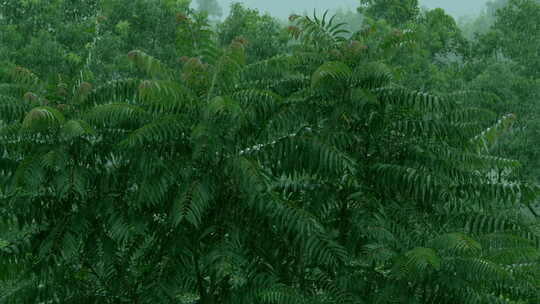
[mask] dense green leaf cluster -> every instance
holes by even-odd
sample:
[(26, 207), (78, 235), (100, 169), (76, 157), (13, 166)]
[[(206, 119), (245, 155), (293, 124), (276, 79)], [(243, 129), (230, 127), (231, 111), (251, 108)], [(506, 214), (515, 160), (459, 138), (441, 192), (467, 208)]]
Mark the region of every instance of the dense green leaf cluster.
[[(370, 14), (360, 29), (351, 32), (336, 17), (292, 15), (290, 19), (288, 47), (280, 45), (267, 54), (252, 48), (260, 30), (274, 21), (236, 5), (236, 14), (214, 31), (205, 14), (190, 10), (186, 1), (135, 1), (124, 7), (121, 0), (105, 2), (104, 29), (114, 27), (110, 48), (115, 61), (95, 58), (67, 80), (47, 73), (57, 68), (46, 63), (36, 69), (21, 68), (10, 54), (0, 73), (0, 303), (200, 303), (204, 304), (263, 303), (471, 303), (537, 303), (540, 299), (540, 236), (534, 203), (539, 190), (520, 176), (521, 165), (511, 153), (497, 154), (503, 141), (520, 126), (519, 117), (487, 103), (498, 97), (515, 96), (515, 87), (496, 77), (517, 63), (493, 65), (476, 75), (478, 55), (469, 53), (455, 22), (440, 10), (420, 13), (414, 0), (393, 8), (386, 22), (374, 13), (394, 1), (364, 1), (364, 7)], [(163, 14), (159, 22), (167, 28), (157, 33), (149, 15), (130, 15), (139, 11)], [(439, 58), (452, 52), (474, 63), (467, 65)], [(516, 84), (533, 85), (526, 79), (515, 77)], [(39, 1), (19, 1), (27, 5), (46, 5)], [(12, 7), (12, 16), (25, 11)], [(430, 79), (413, 79), (421, 74)]]
[(250, 9), (245, 7), (239, 3), (234, 3), (231, 7), (229, 16), (218, 26), (218, 36), (221, 45), (225, 46), (236, 40), (243, 41), (246, 45), (246, 52), (249, 62), (263, 60), (277, 55), (283, 51), (288, 41), (287, 33), (282, 27), (278, 20), (266, 14), (262, 15), (256, 10)]

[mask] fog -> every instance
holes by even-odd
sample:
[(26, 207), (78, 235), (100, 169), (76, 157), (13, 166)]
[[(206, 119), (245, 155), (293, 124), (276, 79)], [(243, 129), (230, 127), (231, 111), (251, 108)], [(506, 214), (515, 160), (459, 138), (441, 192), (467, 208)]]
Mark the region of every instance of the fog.
[[(349, 8), (354, 9), (358, 6), (359, 0), (270, 0), (219, 0), (220, 4), (224, 9), (226, 15), (230, 4), (236, 2), (241, 2), (250, 7), (256, 8), (262, 11), (281, 18), (285, 18), (292, 12), (302, 13), (303, 11), (312, 12), (314, 9), (320, 12), (326, 9), (337, 9), (341, 8), (345, 9)], [(457, 18), (458, 17), (468, 15), (474, 15), (480, 12), (488, 0), (420, 0), (421, 6), (428, 8), (435, 8), (440, 7), (444, 9), (450, 14)]]

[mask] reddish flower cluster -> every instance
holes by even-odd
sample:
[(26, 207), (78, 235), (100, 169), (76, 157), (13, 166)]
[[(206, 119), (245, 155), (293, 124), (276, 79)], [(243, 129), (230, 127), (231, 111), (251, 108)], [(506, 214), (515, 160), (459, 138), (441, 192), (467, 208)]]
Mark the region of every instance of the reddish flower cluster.
[(28, 92), (24, 94), (23, 99), (30, 102), (36, 102), (38, 100), (38, 96), (32, 92)]
[(81, 82), (80, 86), (79, 87), (79, 91), (85, 93), (89, 92), (92, 88), (92, 85), (88, 82)]
[(182, 13), (177, 13), (176, 16), (176, 21), (180, 23), (187, 23), (191, 22), (191, 21), (188, 16)]
[(237, 36), (237, 37), (233, 39), (232, 43), (236, 43), (240, 44), (244, 46), (248, 44), (248, 40), (244, 37), (242, 36)]

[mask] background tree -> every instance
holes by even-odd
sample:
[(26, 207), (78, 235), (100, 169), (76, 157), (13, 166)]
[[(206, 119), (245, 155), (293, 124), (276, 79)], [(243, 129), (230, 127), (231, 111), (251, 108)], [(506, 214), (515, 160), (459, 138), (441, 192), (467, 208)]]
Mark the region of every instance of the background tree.
[(199, 10), (205, 12), (210, 16), (222, 17), (223, 13), (222, 8), (219, 4), (217, 0), (196, 0), (198, 7)]
[(230, 14), (217, 28), (220, 44), (224, 46), (230, 44), (233, 40), (238, 39), (244, 41), (249, 62), (270, 58), (284, 51), (286, 45), (288, 40), (286, 33), (278, 20), (266, 14), (262, 15), (256, 10), (247, 8), (238, 2), (231, 5)]
[(361, 28), (364, 21), (364, 17), (360, 14), (358, 10), (351, 10), (350, 8), (346, 9), (339, 8), (335, 12), (335, 17), (336, 23), (345, 23), (345, 29), (352, 33), (359, 30)]
[(519, 117), (513, 136), (508, 137), (497, 146), (499, 153), (506, 155), (511, 155), (524, 163), (522, 173), (530, 180), (537, 182), (540, 176), (537, 169), (538, 163), (538, 153), (535, 148), (537, 139), (538, 108), (538, 72), (539, 60), (538, 55), (530, 49), (538, 48), (535, 41), (540, 33), (534, 20), (540, 16), (540, 3), (536, 1), (518, 0), (520, 1), (501, 1), (495, 14), (492, 27), (482, 35), (478, 35), (477, 40), (473, 47), (474, 57), (474, 62), (468, 66), (467, 73), (471, 79), (472, 88), (482, 90), (490, 90), (502, 98), (503, 102), (493, 105), (486, 105), (500, 113), (512, 111)]
[(406, 24), (408, 22), (415, 20), (420, 11), (418, 5), (418, 0), (360, 0), (360, 5), (357, 10), (362, 14), (374, 19), (385, 19), (390, 24), (394, 26), (398, 26)]
[(464, 37), (461, 30), (452, 17), (448, 15), (441, 9), (433, 9), (421, 13), (418, 17), (417, 21), (412, 27), (405, 29), (411, 32), (414, 37), (414, 46), (409, 54), (402, 54), (398, 57), (399, 63), (402, 67), (404, 84), (422, 90), (435, 90), (443, 93), (451, 91), (460, 90), (464, 88), (463, 76), (461, 74), (464, 66), (470, 56), (469, 43)]
[(539, 72), (535, 67), (540, 66), (540, 55), (536, 51), (540, 46), (539, 37), (540, 39), (540, 30), (534, 20), (540, 13), (540, 2), (533, 0), (511, 0), (504, 8), (497, 11), (497, 18), (493, 26), (492, 31), (493, 35), (488, 35), (492, 41), (493, 52), (501, 51), (503, 55), (508, 57), (515, 61), (520, 63), (525, 67), (531, 67), (527, 70), (527, 74), (538, 79)]
[(151, 52), (169, 64), (177, 61), (176, 46), (176, 17), (178, 13), (186, 14), (189, 7), (189, 1), (149, 1), (145, 0), (129, 1), (119, 0), (97, 1), (16, 1), (0, 3), (3, 17), (0, 21), (0, 25), (6, 34), (2, 36), (0, 59), (30, 68), (37, 74), (52, 82), (75, 80), (80, 77), (88, 81), (110, 79), (129, 72), (121, 68), (126, 66), (125, 56), (121, 55), (135, 48)]
[(508, 2), (508, 0), (496, 0), (492, 1), (487, 1), (485, 9), (477, 16), (466, 16), (459, 19), (460, 26), (463, 30), (464, 34), (468, 39), (473, 40), (476, 34), (485, 34), (493, 24), (496, 18), (497, 9), (498, 10), (504, 7)]

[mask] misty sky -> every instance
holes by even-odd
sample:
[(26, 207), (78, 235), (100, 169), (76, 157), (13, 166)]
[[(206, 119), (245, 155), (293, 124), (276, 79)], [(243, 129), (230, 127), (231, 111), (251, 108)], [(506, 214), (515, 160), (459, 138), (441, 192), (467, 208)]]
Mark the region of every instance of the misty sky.
[[(312, 12), (314, 8), (318, 11), (323, 11), (326, 9), (335, 9), (340, 7), (345, 8), (356, 8), (359, 0), (218, 0), (223, 7), (228, 8), (231, 2), (242, 2), (249, 6), (282, 18), (287, 17), (292, 11), (301, 13), (305, 10)], [(446, 10), (447, 12), (455, 17), (466, 15), (473, 15), (480, 12), (487, 0), (420, 0), (421, 5), (430, 8), (440, 7)], [(226, 9), (225, 12), (229, 11)]]

